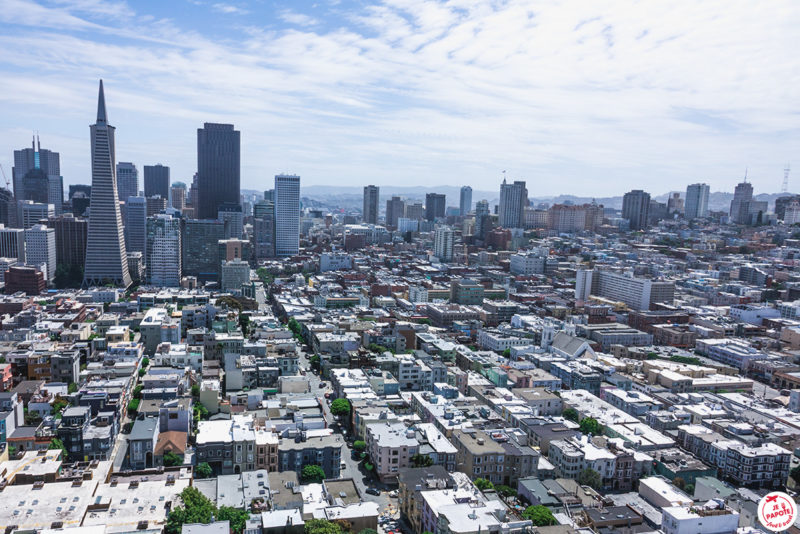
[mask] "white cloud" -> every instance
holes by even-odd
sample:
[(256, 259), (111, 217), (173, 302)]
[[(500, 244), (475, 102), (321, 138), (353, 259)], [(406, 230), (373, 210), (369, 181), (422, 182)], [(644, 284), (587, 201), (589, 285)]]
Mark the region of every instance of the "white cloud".
[(244, 15), (249, 13), (249, 10), (232, 4), (224, 3), (214, 3), (211, 7), (215, 10), (222, 13), (229, 14)]
[[(731, 2), (613, 3), (613, 8), (590, 1), (553, 2), (456, 0), (387, 0), (350, 13), (334, 6), (347, 25), (331, 24), (324, 32), (325, 8), (316, 6), (312, 16), (279, 9), (275, 15), (292, 27), (283, 29), (249, 16), (248, 27), (228, 27), (229, 39), (212, 40), (205, 31), (144, 13), (132, 14), (124, 3), (106, 7), (92, 0), (60, 0), (50, 7), (20, 0), (0, 0), (0, 21), (21, 28), (14, 34), (0, 35), (0, 74), (5, 80), (0, 105), (13, 111), (0, 126), (4, 165), (12, 148), (27, 144), (18, 131), (54, 129), (53, 137), (80, 138), (92, 117), (97, 78), (104, 76), (111, 120), (118, 128), (118, 157), (144, 164), (157, 161), (172, 165), (174, 178), (186, 180), (195, 170), (195, 129), (205, 121), (231, 121), (242, 131), (244, 186), (263, 190), (264, 180), (281, 168), (302, 173), (305, 183), (351, 184), (372, 183), (468, 183), (480, 189), (496, 189), (500, 169), (527, 180), (532, 194), (615, 194), (637, 186), (659, 193), (703, 179), (715, 189), (731, 190), (747, 165), (758, 190), (777, 191), (786, 160), (799, 159), (800, 61), (794, 52), (800, 5), (775, 1), (757, 9)], [(64, 154), (66, 181), (85, 179), (88, 163), (88, 154)], [(211, 4), (219, 12), (239, 14), (239, 4)]]

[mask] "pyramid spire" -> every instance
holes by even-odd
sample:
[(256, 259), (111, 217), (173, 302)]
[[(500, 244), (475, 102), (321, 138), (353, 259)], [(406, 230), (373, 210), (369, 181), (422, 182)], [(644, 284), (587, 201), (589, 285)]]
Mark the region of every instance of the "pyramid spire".
[(106, 110), (104, 94), (103, 83), (102, 79), (100, 79), (99, 86), (98, 102), (97, 115), (97, 122), (107, 122)]

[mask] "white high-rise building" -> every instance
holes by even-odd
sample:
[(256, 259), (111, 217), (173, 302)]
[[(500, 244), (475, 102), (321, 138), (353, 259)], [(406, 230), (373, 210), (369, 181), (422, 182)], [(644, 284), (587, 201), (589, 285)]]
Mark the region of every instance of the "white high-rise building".
[(685, 218), (689, 220), (706, 217), (708, 212), (708, 208), (709, 194), (710, 190), (708, 184), (702, 183), (698, 183), (687, 186), (684, 208)]
[(300, 176), (280, 174), (275, 176), (275, 250), (276, 256), (283, 257), (297, 255), (299, 250), (300, 189)]
[(223, 291), (229, 291), (233, 293), (241, 293), (243, 285), (250, 281), (250, 267), (248, 262), (238, 259), (223, 262), (221, 266), (221, 287)]
[(146, 254), (147, 276), (150, 284), (158, 286), (175, 287), (180, 286), (181, 276), (181, 242), (180, 219), (167, 214), (159, 214), (147, 219), (147, 250)]
[(445, 262), (452, 261), (453, 257), (454, 236), (452, 228), (448, 226), (439, 226), (434, 233), (434, 254), (440, 261)]
[(25, 264), (25, 237), (23, 229), (15, 228), (7, 228), (0, 224), (0, 257), (13, 258), (17, 258), (19, 263)]
[(43, 224), (37, 224), (30, 228), (25, 230), (25, 238), (26, 260), (27, 265), (42, 270), (45, 278), (48, 282), (52, 282), (55, 276), (56, 266), (56, 248), (55, 229), (49, 227)]
[(87, 236), (87, 243), (83, 287), (102, 286), (109, 284), (125, 288), (131, 285), (122, 221), (118, 199), (115, 162), (115, 128), (108, 123), (102, 79), (99, 88), (96, 124), (90, 126), (91, 140), (92, 183), (90, 212)]
[(138, 196), (127, 197), (125, 213), (125, 236), (126, 250), (130, 252), (141, 252), (146, 262), (147, 204), (147, 198)]

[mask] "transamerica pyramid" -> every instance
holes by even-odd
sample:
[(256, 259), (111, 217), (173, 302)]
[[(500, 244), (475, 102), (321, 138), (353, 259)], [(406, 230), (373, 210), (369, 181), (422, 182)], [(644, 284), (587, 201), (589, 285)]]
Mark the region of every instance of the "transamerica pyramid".
[(117, 194), (117, 186), (115, 170), (115, 145), (114, 140), (115, 128), (108, 124), (102, 79), (100, 80), (96, 123), (90, 126), (92, 169), (92, 184), (83, 288), (110, 285), (126, 288), (131, 285), (120, 210)]

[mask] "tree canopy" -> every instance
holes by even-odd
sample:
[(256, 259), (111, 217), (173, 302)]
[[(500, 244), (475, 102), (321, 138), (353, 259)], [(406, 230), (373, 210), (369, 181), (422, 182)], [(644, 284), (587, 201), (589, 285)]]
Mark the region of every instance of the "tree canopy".
[(473, 481), (475, 485), (479, 490), (483, 491), (487, 490), (494, 489), (494, 486), (492, 482), (486, 479), (482, 478), (478, 478)]
[(595, 419), (591, 417), (588, 417), (581, 420), (579, 424), (580, 426), (580, 431), (584, 434), (591, 434), (594, 436), (601, 435), (603, 432), (603, 426)]
[(301, 478), (304, 483), (321, 483), (325, 478), (325, 472), (321, 466), (311, 464), (313, 465), (307, 465), (302, 468), (301, 474)]
[(212, 476), (213, 472), (212, 467), (211, 469), (210, 465), (206, 462), (199, 463), (194, 471), (195, 478), (208, 478)]
[(597, 491), (602, 490), (602, 479), (600, 474), (596, 471), (590, 468), (588, 468), (583, 470), (578, 474), (577, 481), (580, 485), (584, 485), (588, 486)]
[(340, 398), (335, 400), (331, 403), (330, 408), (331, 413), (335, 416), (342, 416), (350, 414), (351, 407), (350, 402), (346, 399)]
[(526, 508), (521, 514), (523, 518), (531, 521), (534, 526), (549, 526), (557, 524), (552, 512), (547, 507), (540, 505), (534, 505)]
[(566, 408), (562, 413), (562, 417), (563, 417), (568, 420), (575, 421), (573, 422), (578, 422), (579, 418), (579, 414), (576, 409), (569, 407), (571, 408)]
[(432, 458), (428, 455), (422, 454), (417, 453), (410, 458), (411, 462), (414, 467), (429, 467), (434, 463)]
[(344, 534), (343, 530), (340, 524), (323, 519), (310, 519), (304, 523), (304, 534)]

